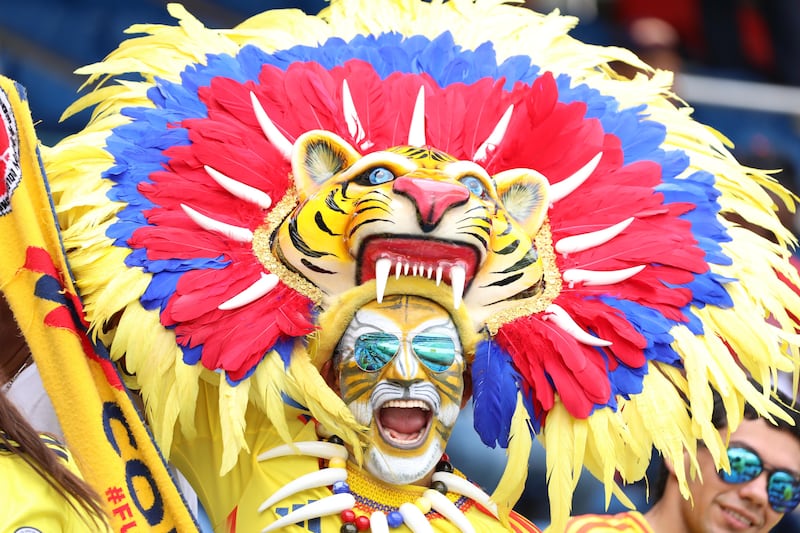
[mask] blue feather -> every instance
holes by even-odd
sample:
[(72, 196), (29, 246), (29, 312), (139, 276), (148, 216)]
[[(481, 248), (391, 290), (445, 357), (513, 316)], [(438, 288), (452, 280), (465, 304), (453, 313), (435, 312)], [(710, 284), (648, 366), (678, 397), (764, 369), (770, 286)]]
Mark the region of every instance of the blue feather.
[(477, 345), (472, 368), (474, 415), (474, 427), (484, 444), (493, 448), (497, 445), (507, 449), (512, 418), (516, 407), (517, 394), (521, 377), (512, 364), (511, 357), (500, 346), (489, 340), (483, 340)]

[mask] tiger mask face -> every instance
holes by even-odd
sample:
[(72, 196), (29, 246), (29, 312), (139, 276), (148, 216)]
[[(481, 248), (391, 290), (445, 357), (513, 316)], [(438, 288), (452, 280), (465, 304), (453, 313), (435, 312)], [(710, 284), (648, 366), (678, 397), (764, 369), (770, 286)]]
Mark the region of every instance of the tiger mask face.
[(458, 160), (431, 147), (398, 146), (362, 156), (338, 135), (323, 131), (310, 131), (295, 140), (292, 156), (292, 168), (299, 204), (274, 232), (272, 248), (275, 257), (331, 297), (375, 279), (377, 300), (381, 302), (388, 278), (402, 279), (410, 276), (450, 285), (455, 308), (462, 302), (482, 316), (542, 291), (544, 279), (542, 262), (533, 239), (544, 222), (548, 205), (549, 182), (540, 174), (530, 169), (506, 170), (491, 177), (478, 163)]
[(469, 394), (465, 389), (464, 375), (467, 365), (456, 326), (446, 310), (429, 300), (415, 296), (387, 295), (383, 302), (371, 301), (358, 310), (344, 332), (336, 348), (333, 363), (335, 376), (332, 385), (359, 422), (371, 431), (370, 445), (365, 454), (365, 466), (373, 475), (390, 483), (403, 484), (416, 483), (430, 475), (443, 453), (459, 413)]

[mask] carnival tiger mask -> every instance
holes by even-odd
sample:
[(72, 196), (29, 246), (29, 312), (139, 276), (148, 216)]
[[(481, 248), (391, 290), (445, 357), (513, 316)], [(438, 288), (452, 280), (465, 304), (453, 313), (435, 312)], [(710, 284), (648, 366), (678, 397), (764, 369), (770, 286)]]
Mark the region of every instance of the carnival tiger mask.
[(273, 255), (329, 295), (339, 294), (362, 283), (376, 279), (376, 300), (381, 301), (387, 278), (413, 276), (451, 285), (455, 308), (464, 301), (468, 308), (484, 314), (473, 318), (479, 320), (505, 303), (541, 293), (545, 279), (543, 262), (534, 238), (544, 222), (548, 203), (548, 183), (542, 175), (529, 169), (512, 169), (490, 176), (478, 163), (461, 161), (431, 147), (398, 146), (362, 156), (338, 135), (323, 131), (310, 131), (295, 140), (292, 158), (292, 167), (299, 205), (280, 225), (273, 239)]

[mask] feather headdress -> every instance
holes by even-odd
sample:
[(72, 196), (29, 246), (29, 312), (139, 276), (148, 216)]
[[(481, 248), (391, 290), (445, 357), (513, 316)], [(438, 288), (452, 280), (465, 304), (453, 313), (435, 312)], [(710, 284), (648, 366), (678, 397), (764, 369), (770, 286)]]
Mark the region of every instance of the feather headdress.
[[(43, 153), (72, 267), (94, 330), (136, 375), (148, 405), (156, 437), (167, 452), (176, 420), (190, 428), (198, 378), (218, 372), (227, 470), (237, 461), (247, 401), (268, 412), (277, 390), (292, 391), (321, 418), (326, 405), (302, 379), (314, 368), (293, 354), (318, 325), (316, 313), (336, 299), (261, 250), (275, 226), (298, 204), (290, 163), (293, 142), (311, 129), (336, 133), (362, 155), (419, 140), (458, 159), (478, 162), (491, 176), (515, 168), (535, 169), (550, 184), (543, 230), (532, 236), (544, 264), (545, 293), (499, 310), (468, 309), (482, 334), (473, 359), (475, 428), (486, 445), (508, 447), (510, 465), (527, 462), (532, 431), (545, 442), (553, 522), (563, 519), (583, 464), (623, 500), (614, 475), (627, 482), (642, 478), (653, 447), (678, 465), (701, 438), (716, 450), (710, 419), (711, 386), (724, 393), (734, 422), (745, 399), (767, 416), (782, 416), (779, 409), (747, 383), (747, 372), (767, 384), (776, 370), (793, 371), (798, 360), (794, 317), (800, 316), (800, 299), (785, 283), (800, 281), (789, 260), (792, 235), (777, 221), (769, 191), (791, 206), (793, 197), (766, 174), (737, 164), (721, 135), (691, 119), (689, 109), (675, 104), (670, 73), (652, 70), (625, 49), (586, 45), (567, 35), (577, 20), (557, 14), (543, 15), (495, 0), (414, 1), (336, 0), (316, 17), (294, 10), (266, 11), (229, 30), (207, 29), (176, 3), (168, 7), (178, 26), (136, 25), (128, 31), (136, 34), (100, 63), (79, 70), (95, 88), (66, 112), (95, 107), (90, 125)], [(509, 468), (492, 498), (507, 511), (520, 495), (525, 477)], [(776, 236), (776, 244), (728, 221), (728, 213), (741, 213)], [(626, 62), (643, 72), (631, 80), (615, 73), (609, 63)], [(506, 209), (525, 209), (529, 197), (505, 190)], [(291, 372), (267, 372), (279, 357)], [(353, 423), (344, 437), (359, 438)]]

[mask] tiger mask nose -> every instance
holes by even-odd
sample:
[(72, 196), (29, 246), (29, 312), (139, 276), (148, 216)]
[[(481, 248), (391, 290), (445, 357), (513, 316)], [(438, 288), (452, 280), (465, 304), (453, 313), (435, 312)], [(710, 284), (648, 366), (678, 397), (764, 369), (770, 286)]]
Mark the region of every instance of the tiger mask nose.
[(409, 198), (415, 205), (420, 226), (423, 232), (430, 232), (438, 225), (444, 215), (449, 209), (466, 203), (470, 194), (467, 188), (461, 185), (421, 178), (407, 177), (400, 177), (393, 182), (393, 191)]

